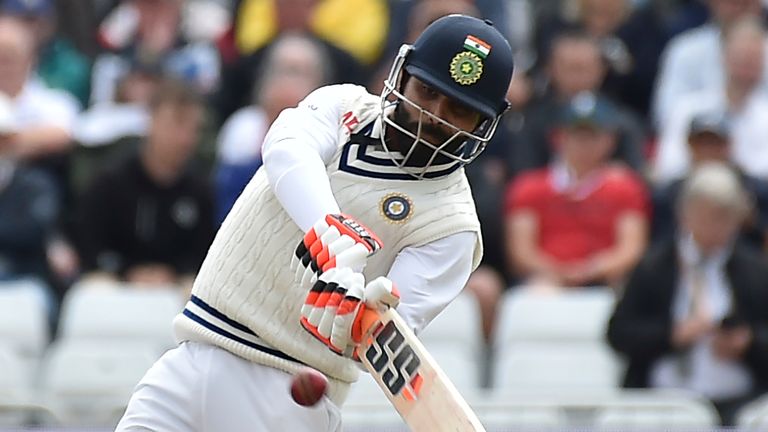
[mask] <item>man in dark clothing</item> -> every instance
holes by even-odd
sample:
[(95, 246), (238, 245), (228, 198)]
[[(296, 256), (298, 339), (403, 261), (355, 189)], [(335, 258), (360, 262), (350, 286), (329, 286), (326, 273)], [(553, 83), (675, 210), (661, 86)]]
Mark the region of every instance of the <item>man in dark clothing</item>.
[(543, 14), (537, 21), (535, 40), (537, 52), (547, 52), (552, 41), (565, 31), (581, 31), (593, 37), (597, 42), (606, 65), (606, 76), (600, 87), (602, 91), (640, 116), (647, 117), (649, 110), (660, 57), (668, 39), (665, 29), (665, 20), (652, 4), (633, 5), (631, 0), (579, 0), (576, 13), (569, 17), (560, 10), (553, 14)]
[(768, 289), (768, 264), (759, 253), (736, 241), (741, 222), (748, 212), (748, 200), (736, 174), (725, 164), (709, 163), (696, 168), (684, 185), (678, 202), (680, 231), (674, 241), (665, 242), (649, 252), (633, 272), (609, 323), (607, 338), (614, 349), (627, 356), (629, 363), (624, 383), (628, 387), (679, 388), (696, 392), (712, 400), (726, 425), (732, 425), (737, 410), (752, 398), (768, 390)]
[(24, 292), (28, 297), (39, 302), (39, 307), (47, 313), (52, 331), (55, 324), (61, 292), (51, 277), (47, 256), (47, 249), (59, 215), (60, 207), (60, 199), (56, 185), (53, 180), (46, 172), (18, 164), (7, 158), (0, 157), (0, 286), (2, 290), (13, 290), (18, 293)]
[[(768, 183), (763, 179), (751, 176), (743, 172), (739, 171), (731, 156), (731, 125), (725, 113), (719, 112), (697, 114), (689, 124), (688, 145), (693, 167), (709, 162), (720, 162), (731, 166), (738, 175), (752, 203), (752, 210), (745, 221), (739, 237), (759, 249), (768, 250)], [(666, 240), (673, 236), (677, 228), (675, 216), (675, 204), (685, 179), (679, 179), (671, 183), (658, 186), (653, 192), (653, 211), (652, 238), (655, 243)]]
[(59, 204), (55, 184), (44, 172), (34, 170), (24, 166), (19, 166), (7, 159), (0, 158), (0, 280), (18, 279), (32, 277), (45, 281), (47, 274), (46, 243), (55, 225), (59, 210)]
[(604, 79), (606, 70), (597, 41), (589, 35), (577, 33), (563, 33), (554, 40), (550, 51), (547, 72), (549, 82), (545, 93), (533, 100), (523, 114), (524, 118), (522, 127), (514, 133), (508, 157), (508, 164), (512, 175), (525, 170), (545, 167), (553, 160), (556, 150), (553, 135), (558, 125), (558, 116), (552, 114), (561, 112), (575, 96), (584, 92), (592, 92), (611, 102), (614, 106), (617, 128), (617, 144), (613, 157), (622, 161), (635, 170), (640, 170), (645, 162), (643, 153), (646, 137), (642, 123), (632, 112), (606, 97), (598, 91)]
[(203, 118), (202, 100), (189, 87), (177, 82), (162, 84), (151, 102), (151, 123), (148, 136), (139, 151), (95, 178), (83, 196), (79, 221), (79, 245), (85, 272), (103, 272), (129, 282), (159, 284), (187, 283), (196, 272), (213, 237), (212, 198), (205, 175), (192, 169), (190, 162), (199, 138), (199, 131)]
[[(221, 85), (217, 93), (215, 103), (219, 118), (222, 122), (238, 109), (248, 104), (254, 92), (254, 81), (259, 75), (273, 43), (277, 41), (277, 36), (251, 52), (244, 52), (237, 46), (236, 39), (241, 26), (258, 26), (262, 23), (237, 20), (227, 37), (223, 37), (219, 48), (230, 55), (223, 54)], [(304, 2), (306, 6), (296, 10), (296, 2), (283, 2), (277, 1), (275, 15), (276, 34), (295, 33), (310, 38), (322, 47), (325, 52), (330, 68), (330, 84), (349, 83), (363, 85), (367, 83), (370, 73), (353, 55), (320, 36), (313, 30), (311, 19), (319, 1)], [(239, 0), (232, 9), (243, 14), (244, 1)]]

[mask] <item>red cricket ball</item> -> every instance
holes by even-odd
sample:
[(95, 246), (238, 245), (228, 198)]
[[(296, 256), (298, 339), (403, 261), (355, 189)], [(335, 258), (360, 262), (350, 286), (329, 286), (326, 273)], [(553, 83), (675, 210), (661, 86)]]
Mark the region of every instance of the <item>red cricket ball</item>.
[(300, 405), (305, 406), (312, 406), (319, 402), (327, 390), (328, 384), (327, 378), (320, 372), (314, 369), (308, 368), (304, 368), (294, 375), (291, 385), (291, 395), (294, 401)]

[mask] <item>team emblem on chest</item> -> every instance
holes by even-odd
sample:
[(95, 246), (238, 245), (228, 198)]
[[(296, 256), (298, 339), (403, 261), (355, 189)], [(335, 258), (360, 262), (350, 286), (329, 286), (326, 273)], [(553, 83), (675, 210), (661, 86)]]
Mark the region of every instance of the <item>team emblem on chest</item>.
[(380, 211), (389, 223), (403, 223), (409, 219), (412, 214), (413, 204), (410, 198), (403, 194), (397, 193), (392, 193), (383, 197), (380, 206)]

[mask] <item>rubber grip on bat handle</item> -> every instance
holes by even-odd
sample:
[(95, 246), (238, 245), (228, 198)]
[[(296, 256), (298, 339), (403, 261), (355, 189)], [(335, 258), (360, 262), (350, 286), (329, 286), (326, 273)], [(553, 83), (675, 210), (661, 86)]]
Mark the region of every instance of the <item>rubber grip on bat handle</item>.
[(365, 336), (369, 336), (373, 332), (376, 327), (376, 325), (381, 319), (381, 315), (376, 309), (372, 309), (365, 305), (363, 305), (363, 313), (360, 319), (360, 327), (361, 333)]

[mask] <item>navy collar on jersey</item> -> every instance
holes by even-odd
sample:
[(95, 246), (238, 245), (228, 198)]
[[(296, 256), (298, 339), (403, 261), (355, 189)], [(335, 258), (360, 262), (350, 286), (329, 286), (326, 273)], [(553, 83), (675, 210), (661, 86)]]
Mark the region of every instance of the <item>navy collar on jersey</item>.
[[(377, 116), (359, 131), (351, 135), (348, 141), (344, 144), (339, 164), (339, 170), (353, 174), (366, 177), (390, 180), (418, 180), (418, 179), (401, 170), (383, 148), (379, 136), (380, 130), (379, 119)], [(424, 177), (428, 179), (433, 179), (449, 175), (460, 168), (460, 164), (452, 163), (441, 165), (436, 165), (429, 168)]]

